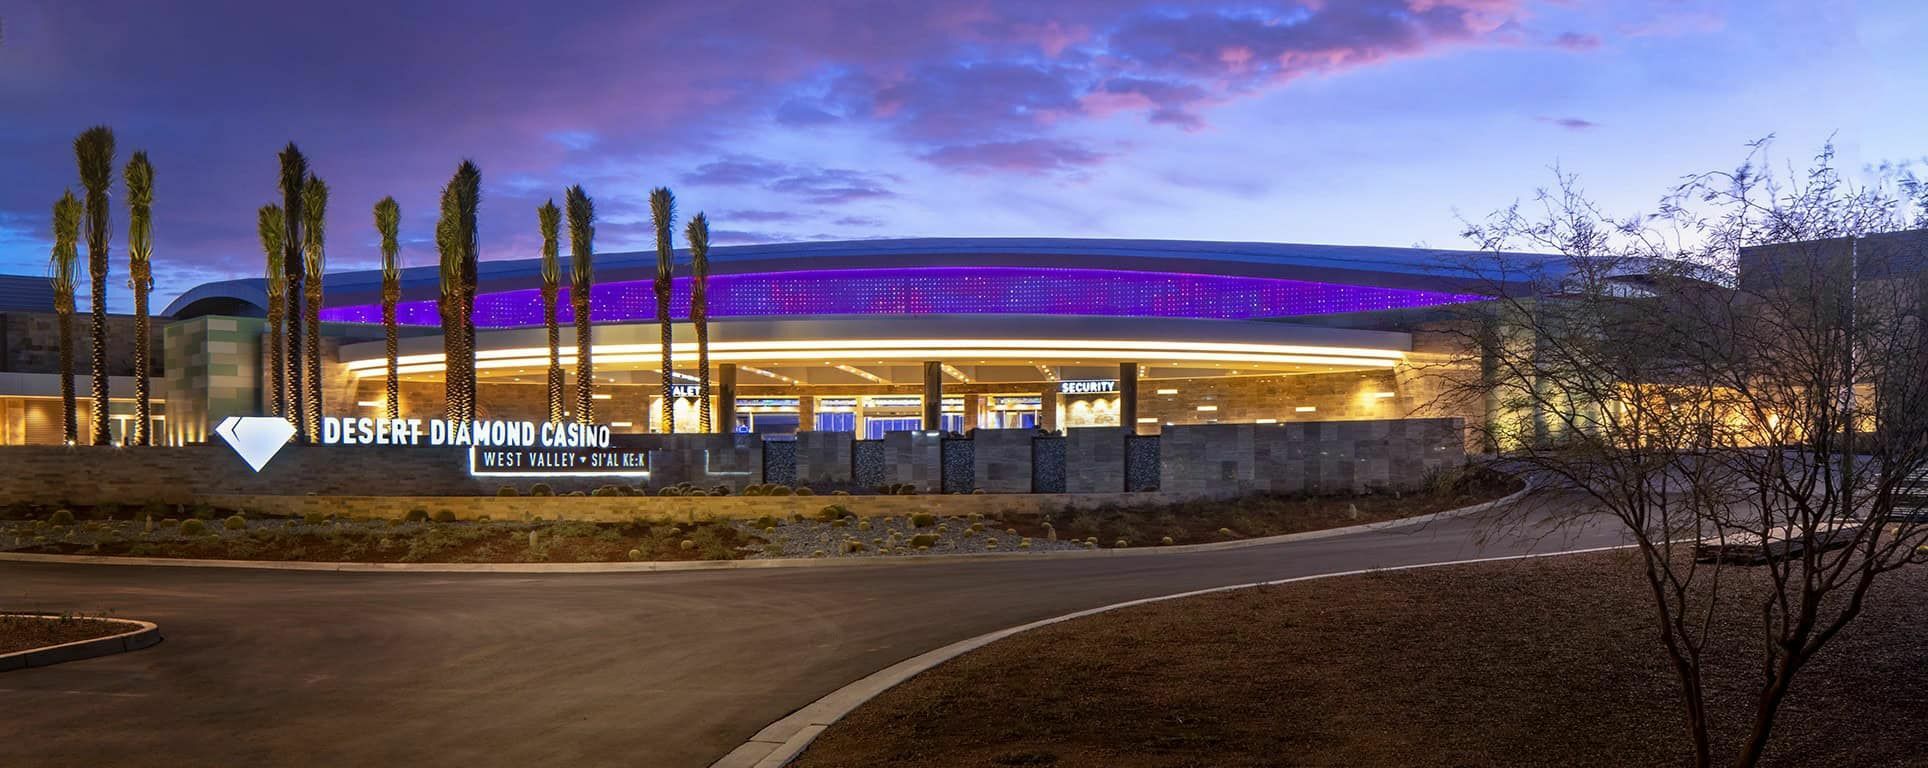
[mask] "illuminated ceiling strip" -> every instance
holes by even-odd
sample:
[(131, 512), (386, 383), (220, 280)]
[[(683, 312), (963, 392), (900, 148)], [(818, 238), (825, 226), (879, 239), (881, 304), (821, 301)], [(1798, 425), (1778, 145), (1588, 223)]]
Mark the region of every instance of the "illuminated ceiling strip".
[[(1041, 357), (1070, 357), (1119, 361), (1138, 361), (1148, 356), (1170, 361), (1252, 363), (1337, 366), (1360, 368), (1394, 368), (1400, 361), (1392, 359), (1349, 357), (1330, 355), (1264, 355), (1162, 350), (1149, 355), (1142, 350), (983, 349), (955, 351), (965, 356), (980, 358), (1017, 359)], [(712, 360), (719, 362), (759, 362), (771, 360), (800, 360), (817, 361), (826, 358), (862, 358), (921, 359), (928, 356), (920, 350), (825, 349), (804, 352), (725, 353), (712, 355)], [(542, 358), (477, 361), (477, 369), (490, 369), (526, 367), (534, 363), (546, 364), (546, 355)], [(596, 361), (608, 364), (644, 364), (656, 360), (652, 355), (599, 355)], [(436, 362), (400, 367), (399, 374), (410, 374), (443, 371), (443, 364)], [(358, 375), (372, 375), (375, 371), (354, 371)]]
[(971, 378), (967, 376), (960, 370), (949, 363), (940, 363), (941, 369), (947, 374), (961, 382), (967, 384), (972, 383)]
[[(711, 344), (712, 358), (731, 353), (805, 351), (804, 357), (776, 354), (764, 355), (764, 359), (800, 359), (845, 350), (909, 350), (919, 353), (897, 357), (924, 357), (932, 350), (943, 350), (968, 356), (982, 356), (982, 349), (1011, 348), (1036, 356), (1039, 347), (1073, 350), (1073, 354), (1083, 350), (1142, 350), (1167, 356), (1164, 350), (1176, 348), (1190, 351), (1284, 355), (1302, 355), (1404, 359), (1404, 351), (1353, 347), (1327, 347), (1300, 345), (1139, 340), (969, 339), (888, 339), (880, 340), (775, 340), (756, 342), (720, 342)], [(546, 368), (547, 347), (524, 347), (477, 352), (476, 360), (519, 359), (519, 365), (528, 366), (531, 360)], [(660, 353), (660, 344), (614, 344), (595, 346), (596, 357)], [(442, 361), (442, 354), (421, 354), (398, 357), (398, 364), (405, 366)], [(385, 356), (347, 362), (349, 370), (386, 367)], [(695, 344), (672, 344), (672, 351), (694, 351)], [(563, 357), (566, 364), (574, 364), (575, 350), (571, 346)], [(753, 356), (738, 354), (727, 359), (757, 359)], [(880, 356), (870, 351), (859, 351), (858, 356)]]
[(845, 364), (839, 364), (832, 366), (836, 369), (859, 377), (878, 384), (889, 384), (887, 380), (868, 371)]

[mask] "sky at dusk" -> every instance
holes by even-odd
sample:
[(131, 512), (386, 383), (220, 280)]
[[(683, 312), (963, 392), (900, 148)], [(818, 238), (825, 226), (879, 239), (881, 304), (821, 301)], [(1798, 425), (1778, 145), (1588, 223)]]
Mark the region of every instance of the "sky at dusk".
[[(108, 123), (119, 136), (119, 162), (145, 148), (156, 169), (156, 308), (195, 283), (261, 273), (255, 208), (278, 200), (276, 151), (293, 139), (333, 190), (327, 226), (331, 271), (377, 263), (371, 205), (386, 194), (401, 202), (406, 263), (430, 265), (437, 193), (464, 157), (484, 170), (481, 234), (485, 260), (537, 256), (536, 205), (578, 182), (598, 201), (598, 251), (650, 248), (647, 191), (661, 184), (676, 190), (681, 217), (706, 211), (719, 244), (903, 236), (1093, 236), (1461, 247), (1460, 222), (1531, 194), (1556, 162), (1617, 212), (1645, 210), (1679, 175), (1738, 163), (1748, 141), (1774, 133), (1779, 155), (1797, 165), (1832, 135), (1848, 168), (1928, 156), (1928, 59), (1919, 49), (1928, 3), (1652, 0), (1313, 0), (1277, 3), (976, 0), (649, 3), (167, 2), (114, 0), (0, 0), (0, 273), (44, 273), (53, 199), (77, 182), (70, 142), (86, 126)], [(116, 186), (113, 308), (125, 310), (125, 212)]]

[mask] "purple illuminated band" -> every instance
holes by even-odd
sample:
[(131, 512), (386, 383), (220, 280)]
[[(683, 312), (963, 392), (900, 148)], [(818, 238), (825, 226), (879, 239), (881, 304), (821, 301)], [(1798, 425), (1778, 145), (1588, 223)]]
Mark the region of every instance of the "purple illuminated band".
[[(984, 267), (903, 268), (818, 270), (714, 275), (708, 279), (710, 317), (931, 314), (1025, 314), (1232, 319), (1271, 318), (1411, 308), (1481, 300), (1479, 295), (1238, 276), (1069, 268)], [(595, 284), (591, 294), (593, 323), (654, 322), (653, 282), (638, 280)], [(473, 320), (478, 327), (495, 328), (543, 325), (540, 291), (532, 288), (477, 295)], [(430, 327), (441, 324), (435, 300), (398, 303), (398, 323)], [(380, 323), (379, 304), (324, 308), (320, 319), (330, 322)], [(675, 280), (672, 303), (674, 318), (688, 317), (689, 277)], [(560, 323), (574, 322), (566, 285), (559, 303)]]

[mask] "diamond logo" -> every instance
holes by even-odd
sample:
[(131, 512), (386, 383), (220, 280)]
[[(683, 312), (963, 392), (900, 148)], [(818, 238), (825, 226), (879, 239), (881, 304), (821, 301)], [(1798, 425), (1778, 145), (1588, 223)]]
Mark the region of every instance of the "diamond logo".
[(252, 417), (230, 416), (216, 427), (215, 432), (221, 437), (257, 472), (271, 460), (296, 432), (295, 427), (284, 419), (276, 417)]

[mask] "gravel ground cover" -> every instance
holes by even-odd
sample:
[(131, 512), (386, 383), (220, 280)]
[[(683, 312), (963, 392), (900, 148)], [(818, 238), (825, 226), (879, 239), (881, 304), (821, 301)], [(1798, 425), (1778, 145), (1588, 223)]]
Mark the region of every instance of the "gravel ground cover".
[[(1125, 609), (1027, 632), (960, 657), (886, 692), (828, 729), (798, 761), (798, 768), (980, 766), (1104, 766), (1111, 768), (1202, 766), (1677, 766), (1689, 764), (1675, 682), (1649, 625), (1652, 613), (1634, 554), (1623, 551), (1340, 578), (1229, 592)], [(1928, 766), (1928, 600), (1928, 565), (1886, 575), (1864, 615), (1801, 675), (1776, 727), (1767, 766)], [(1722, 746), (1734, 744), (1753, 704), (1748, 688), (1757, 678), (1757, 602), (1767, 575), (1760, 569), (1735, 569), (1728, 574), (1736, 599), (1725, 600), (1710, 655), (1709, 700)]]
[(238, 510), (180, 506), (66, 508), (22, 507), (0, 509), (0, 551), (56, 554), (340, 562), (591, 562), (817, 558), (922, 557), (982, 553), (1038, 553), (1228, 541), (1359, 524), (1443, 511), (1503, 496), (1518, 487), (1511, 479), (1466, 474), (1417, 493), (1319, 497), (1256, 496), (1151, 507), (1111, 507), (1040, 514), (945, 517), (925, 514), (861, 519), (850, 515), (841, 492), (821, 495), (823, 505), (814, 515), (714, 521), (597, 523), (552, 520), (480, 521), (433, 520), (424, 512), (403, 520), (355, 519), (340, 516), (260, 517)]
[(106, 621), (75, 615), (48, 616), (0, 613), (0, 654), (4, 654), (125, 633), (133, 630), (135, 626), (120, 622)]

